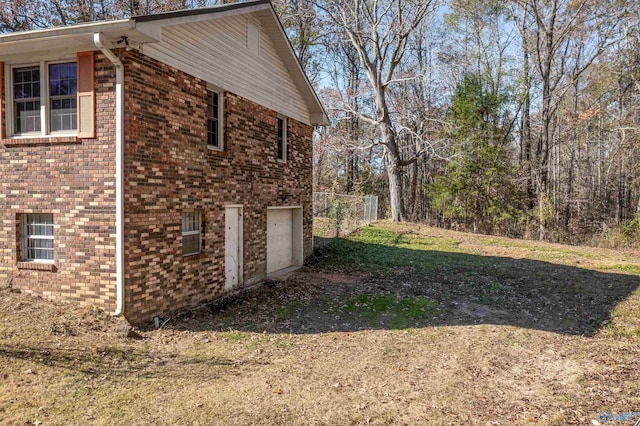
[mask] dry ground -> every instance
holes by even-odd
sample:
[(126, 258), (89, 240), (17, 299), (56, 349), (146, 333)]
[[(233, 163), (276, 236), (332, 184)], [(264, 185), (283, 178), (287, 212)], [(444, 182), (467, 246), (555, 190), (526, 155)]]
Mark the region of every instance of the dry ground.
[[(0, 291), (0, 424), (24, 425), (336, 424), (433, 424), (506, 425), (589, 424), (602, 413), (621, 414), (640, 411), (640, 252), (572, 247), (448, 232), (427, 227), (383, 224), (365, 229), (315, 256), (304, 270), (218, 305), (203, 306), (167, 319), (161, 330), (141, 329), (133, 339), (120, 336), (124, 324), (98, 310), (51, 303), (6, 289)], [(633, 424), (629, 421), (607, 424)]]

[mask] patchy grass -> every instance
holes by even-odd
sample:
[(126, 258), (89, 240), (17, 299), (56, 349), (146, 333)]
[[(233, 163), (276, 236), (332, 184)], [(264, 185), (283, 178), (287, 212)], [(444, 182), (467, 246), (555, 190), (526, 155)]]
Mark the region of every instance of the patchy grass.
[(224, 306), (203, 306), (168, 319), (161, 330), (139, 330), (137, 339), (121, 337), (122, 323), (98, 310), (48, 302), (6, 290), (0, 291), (0, 424), (174, 425), (179, 424), (324, 424), (434, 424), (541, 425), (589, 424), (601, 413), (640, 412), (640, 251), (594, 249), (464, 234), (415, 225), (382, 223), (366, 228), (318, 253), (305, 269), (269, 286), (244, 294)]
[(426, 298), (399, 298), (393, 295), (365, 295), (361, 295), (350, 297), (343, 306), (342, 310), (347, 313), (355, 314), (359, 319), (363, 319), (367, 321), (371, 324), (387, 324), (392, 328), (406, 328), (414, 325), (428, 317), (433, 311), (433, 302)]
[(598, 270), (616, 270), (621, 271), (640, 276), (640, 265), (634, 264), (614, 264), (612, 265), (602, 265), (598, 266)]
[(472, 257), (464, 257), (455, 256), (456, 252), (473, 254), (477, 251), (459, 248), (461, 241), (454, 238), (441, 238), (411, 234), (406, 227), (399, 228), (395, 227), (385, 228), (370, 226), (347, 238), (334, 241), (331, 247), (332, 255), (328, 265), (338, 268), (371, 272), (376, 273), (383, 273), (404, 268), (423, 274), (431, 273), (437, 270), (448, 269), (460, 266), (467, 266), (479, 261)]

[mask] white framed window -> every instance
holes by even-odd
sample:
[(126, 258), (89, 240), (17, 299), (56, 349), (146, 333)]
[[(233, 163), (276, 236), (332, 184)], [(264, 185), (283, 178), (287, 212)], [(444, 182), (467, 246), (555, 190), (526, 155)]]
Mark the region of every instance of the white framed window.
[(199, 210), (194, 212), (188, 212), (183, 214), (182, 223), (182, 240), (183, 256), (187, 256), (199, 254), (201, 251), (201, 215)]
[(21, 216), (22, 232), (22, 260), (33, 262), (54, 262), (54, 227), (52, 214), (24, 214)]
[(277, 150), (278, 160), (283, 162), (287, 160), (287, 118), (278, 114), (277, 119)]
[(223, 96), (221, 91), (209, 89), (207, 91), (207, 147), (218, 150), (223, 150)]
[(7, 116), (8, 134), (14, 136), (42, 136), (54, 134), (77, 134), (77, 113), (78, 74), (76, 61), (68, 61), (48, 62), (14, 65), (8, 65), (6, 70)]

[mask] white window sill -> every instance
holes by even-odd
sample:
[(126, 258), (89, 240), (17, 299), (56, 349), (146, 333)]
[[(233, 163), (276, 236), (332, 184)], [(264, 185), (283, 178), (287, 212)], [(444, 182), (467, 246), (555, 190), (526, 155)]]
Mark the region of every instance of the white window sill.
[(34, 133), (14, 134), (8, 137), (8, 139), (22, 139), (41, 138), (45, 138), (68, 137), (78, 137), (78, 131), (69, 132), (65, 132), (61, 131), (59, 132), (53, 132), (48, 134), (40, 133)]

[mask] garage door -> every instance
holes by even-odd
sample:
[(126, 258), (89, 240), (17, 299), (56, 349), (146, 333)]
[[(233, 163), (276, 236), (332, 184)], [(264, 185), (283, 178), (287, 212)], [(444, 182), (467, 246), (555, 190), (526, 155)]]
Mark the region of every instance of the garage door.
[(286, 268), (293, 265), (293, 220), (292, 209), (285, 208), (283, 209), (271, 209), (267, 210), (267, 273)]

